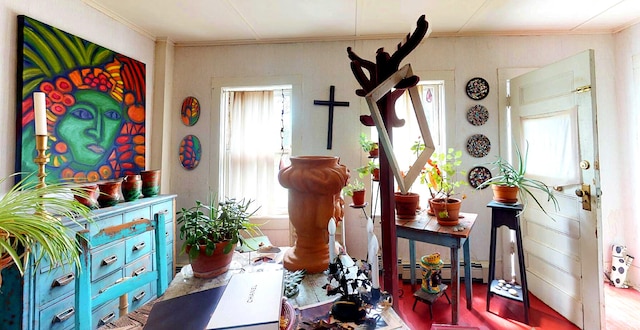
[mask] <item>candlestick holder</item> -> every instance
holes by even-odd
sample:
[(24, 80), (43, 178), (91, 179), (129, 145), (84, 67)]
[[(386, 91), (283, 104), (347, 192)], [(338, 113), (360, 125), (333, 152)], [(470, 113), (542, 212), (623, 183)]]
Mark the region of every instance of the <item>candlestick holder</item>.
[(45, 177), (47, 176), (46, 171), (46, 165), (50, 160), (49, 156), (46, 152), (48, 149), (48, 135), (36, 135), (36, 147), (37, 155), (34, 159), (34, 163), (38, 164), (38, 174), (37, 174), (39, 182), (36, 188), (42, 188), (46, 187)]

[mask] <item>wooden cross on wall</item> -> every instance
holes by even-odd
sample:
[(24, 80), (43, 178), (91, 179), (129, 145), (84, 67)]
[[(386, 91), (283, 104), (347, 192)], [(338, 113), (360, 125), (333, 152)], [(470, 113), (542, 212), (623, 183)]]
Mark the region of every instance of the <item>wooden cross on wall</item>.
[(314, 105), (323, 105), (329, 107), (328, 128), (327, 143), (327, 148), (328, 150), (332, 149), (332, 142), (333, 120), (334, 106), (339, 106), (348, 107), (350, 102), (336, 101), (334, 100), (335, 86), (331, 85), (330, 88), (330, 96), (328, 101), (314, 100)]

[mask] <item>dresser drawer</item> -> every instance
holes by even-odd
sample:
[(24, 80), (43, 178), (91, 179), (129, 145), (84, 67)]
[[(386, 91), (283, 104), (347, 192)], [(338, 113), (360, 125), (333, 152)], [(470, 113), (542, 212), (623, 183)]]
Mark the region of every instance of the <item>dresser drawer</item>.
[(147, 219), (151, 219), (151, 211), (149, 207), (143, 207), (139, 209), (132, 210), (124, 214), (124, 221), (125, 223), (142, 218)]
[(38, 319), (39, 321), (37, 329), (44, 330), (62, 330), (74, 326), (75, 310), (74, 306), (75, 304), (75, 297), (72, 295), (47, 308), (43, 309), (39, 312)]
[(95, 223), (91, 223), (87, 224), (91, 237), (96, 234), (101, 230), (108, 227), (119, 225), (123, 223), (123, 214), (111, 216), (109, 217), (101, 218), (97, 221)]
[(132, 263), (128, 264), (125, 268), (125, 277), (134, 277), (153, 270), (151, 255), (147, 255)]
[(165, 220), (168, 221), (173, 221), (173, 200), (169, 200), (164, 202), (155, 204), (151, 206), (151, 211), (153, 216), (154, 215), (161, 212), (166, 212), (165, 216)]
[(36, 273), (36, 297), (39, 305), (45, 305), (50, 302), (69, 293), (74, 292), (75, 288), (75, 272), (74, 267), (68, 265), (65, 267), (57, 267), (48, 272)]
[(150, 282), (150, 283), (132, 291), (128, 295), (129, 306), (129, 310), (136, 310), (149, 301), (155, 296), (155, 292), (156, 282)]
[(149, 254), (152, 250), (152, 245), (153, 241), (152, 237), (153, 231), (149, 231), (142, 234), (129, 238), (125, 241), (126, 255), (126, 263), (130, 263), (146, 254)]
[(123, 277), (123, 269), (117, 269), (119, 270), (99, 280), (92, 283), (91, 290), (91, 298), (95, 298), (103, 291), (114, 284)]
[(122, 268), (125, 263), (125, 242), (119, 242), (102, 249), (92, 251), (91, 262), (91, 267), (92, 271), (91, 281), (95, 281), (105, 275)]
[(102, 326), (118, 319), (119, 317), (119, 298), (114, 300), (110, 301), (95, 309), (92, 313), (92, 329), (96, 329)]

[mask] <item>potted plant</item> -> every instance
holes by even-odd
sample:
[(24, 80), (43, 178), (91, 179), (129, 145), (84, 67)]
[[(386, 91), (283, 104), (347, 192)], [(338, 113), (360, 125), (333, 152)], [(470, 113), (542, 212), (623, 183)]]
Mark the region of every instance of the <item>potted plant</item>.
[(180, 238), (184, 241), (181, 251), (188, 254), (193, 270), (194, 276), (202, 278), (211, 278), (224, 273), (228, 270), (233, 256), (232, 252), (238, 244), (245, 244), (245, 239), (241, 234), (245, 232), (251, 235), (257, 231), (258, 224), (249, 223), (249, 219), (258, 209), (250, 210), (252, 200), (246, 200), (226, 199), (220, 202), (212, 193), (207, 204), (196, 199), (195, 205), (187, 209), (183, 207), (177, 214), (177, 223), (181, 225), (180, 230)]
[[(420, 194), (409, 191), (403, 194), (400, 190), (394, 193), (394, 197), (396, 212), (396, 217), (403, 219), (413, 219), (416, 215), (419, 208), (420, 198)], [(425, 145), (420, 137), (419, 137), (410, 148), (412, 154), (415, 154), (417, 160), (421, 152), (425, 149)], [(402, 173), (403, 178), (404, 177), (405, 173)]]
[(357, 179), (351, 181), (343, 188), (343, 192), (348, 196), (352, 197), (353, 202), (353, 206), (361, 206), (365, 204), (365, 193), (366, 191), (364, 183)]
[(458, 175), (464, 176), (465, 172), (460, 171), (462, 152), (449, 148), (446, 153), (434, 153), (428, 161), (430, 168), (424, 172), (421, 178), (421, 183), (427, 183), (431, 196), (429, 203), (431, 209), (440, 224), (445, 225), (458, 225), (459, 213), (462, 200), (457, 198), (453, 198), (456, 189), (466, 184), (465, 180), (458, 180)]
[[(31, 259), (36, 266), (45, 258), (53, 264), (59, 264), (65, 266), (75, 265), (79, 266), (80, 261), (79, 256), (80, 247), (74, 235), (69, 235), (67, 226), (61, 222), (64, 217), (75, 223), (76, 217), (81, 217), (91, 222), (92, 217), (90, 208), (77, 201), (72, 195), (88, 198), (88, 194), (83, 188), (64, 183), (51, 183), (41, 188), (32, 174), (26, 176), (12, 187), (0, 200), (0, 286), (2, 281), (1, 272), (4, 268), (15, 266), (22, 276)], [(0, 179), (0, 185), (4, 184), (9, 178), (13, 179), (18, 173)]]
[(372, 175), (372, 180), (375, 181), (379, 181), (379, 164), (371, 158), (366, 165), (355, 169), (359, 173), (359, 177), (362, 178), (366, 175)]
[(533, 192), (537, 190), (543, 193), (547, 200), (553, 203), (555, 210), (559, 209), (558, 201), (554, 195), (553, 190), (544, 183), (542, 181), (526, 177), (526, 171), (528, 152), (528, 142), (523, 156), (518, 145), (514, 143), (515, 154), (517, 162), (515, 166), (499, 156), (492, 164), (499, 174), (486, 181), (479, 185), (476, 189), (481, 189), (491, 184), (494, 195), (494, 200), (503, 203), (518, 203), (518, 197), (524, 206), (528, 203), (529, 198), (532, 198), (535, 202), (545, 214), (549, 215), (547, 211), (536, 197)]
[(361, 132), (359, 141), (362, 148), (364, 152), (368, 152), (370, 157), (373, 158), (377, 158), (379, 155), (379, 147), (378, 143), (371, 140), (363, 133), (362, 134)]

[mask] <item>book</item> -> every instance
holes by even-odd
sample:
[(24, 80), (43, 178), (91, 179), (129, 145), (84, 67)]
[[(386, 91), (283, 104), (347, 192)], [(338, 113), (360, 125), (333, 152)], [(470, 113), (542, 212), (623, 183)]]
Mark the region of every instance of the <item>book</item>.
[(205, 329), (240, 329), (263, 330), (279, 330), (282, 301), (284, 269), (278, 270), (235, 274), (230, 279)]
[(159, 301), (155, 303), (150, 312), (146, 323), (143, 329), (154, 330), (196, 329), (204, 329), (225, 290), (225, 286), (218, 287), (185, 295), (170, 299)]

